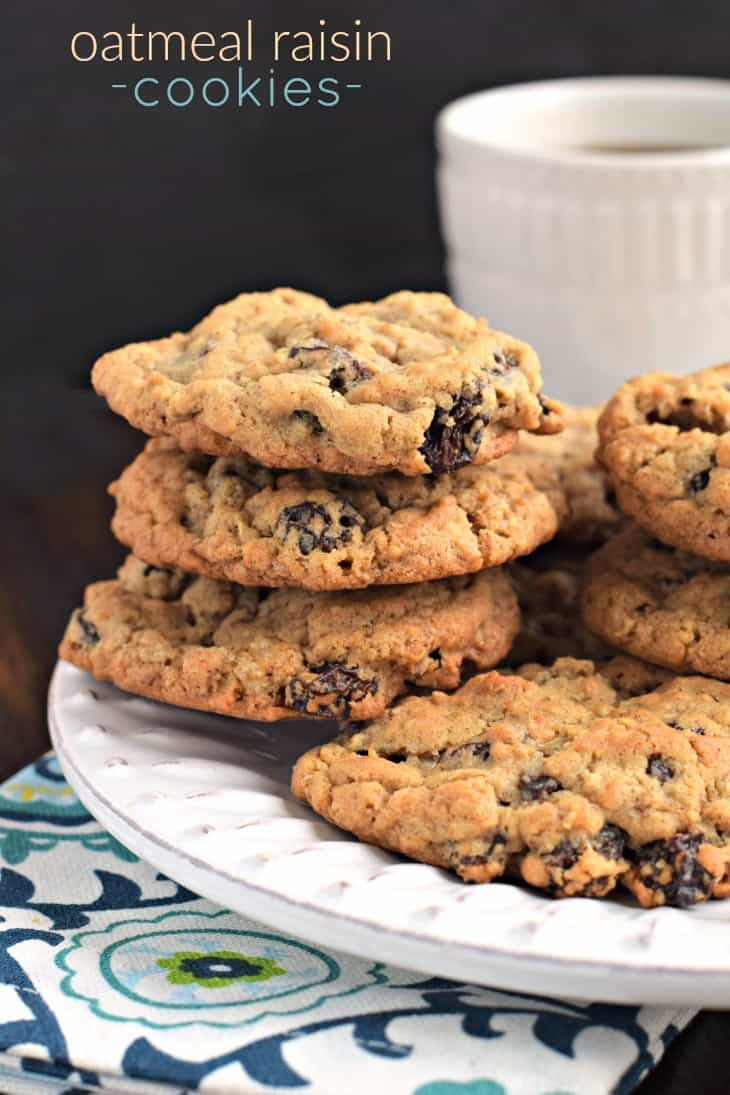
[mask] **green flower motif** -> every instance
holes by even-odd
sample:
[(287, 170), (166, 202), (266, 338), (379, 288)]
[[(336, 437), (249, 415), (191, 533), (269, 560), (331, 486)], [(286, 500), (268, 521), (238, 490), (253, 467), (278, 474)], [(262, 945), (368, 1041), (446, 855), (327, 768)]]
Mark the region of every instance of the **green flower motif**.
[(246, 955), (240, 952), (224, 950), (211, 952), (177, 951), (171, 957), (157, 959), (157, 967), (169, 970), (166, 981), (175, 985), (196, 984), (204, 988), (223, 988), (235, 982), (262, 982), (287, 973), (274, 960), (264, 957)]
[(350, 958), (344, 968), (332, 956), (306, 944), (272, 933), (248, 930), (246, 921), (226, 910), (209, 910), (202, 900), (195, 907), (143, 918), (134, 916), (74, 934), (54, 962), (63, 973), (60, 990), (65, 996), (85, 1003), (95, 1016), (114, 1022), (133, 1022), (157, 1030), (181, 1029), (192, 1024), (218, 1029), (242, 1028), (271, 1019), (311, 1012), (329, 1001), (351, 996), (390, 981), (381, 965)]

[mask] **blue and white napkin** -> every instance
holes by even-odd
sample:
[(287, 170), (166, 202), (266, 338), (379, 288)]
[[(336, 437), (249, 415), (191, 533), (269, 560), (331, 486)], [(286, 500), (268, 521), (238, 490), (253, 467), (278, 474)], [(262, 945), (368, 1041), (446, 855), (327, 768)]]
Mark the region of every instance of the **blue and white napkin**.
[(100, 1091), (124, 1095), (201, 1092), (217, 1095), (375, 1095), (623, 1095), (634, 1088), (694, 1013), (691, 1009), (580, 1004), (504, 992), (418, 974), (326, 950), (211, 905), (138, 860), (90, 817), (65, 781), (54, 757), (49, 754), (0, 787), (0, 1090), (8, 1095), (76, 1095)]

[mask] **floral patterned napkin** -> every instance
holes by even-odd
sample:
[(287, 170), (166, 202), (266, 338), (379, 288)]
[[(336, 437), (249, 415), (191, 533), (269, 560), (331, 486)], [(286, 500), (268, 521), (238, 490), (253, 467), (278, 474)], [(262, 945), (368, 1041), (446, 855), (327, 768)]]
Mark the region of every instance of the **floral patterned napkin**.
[(692, 1009), (579, 1004), (509, 993), (413, 973), (315, 947), (209, 904), (139, 860), (92, 820), (64, 780), (52, 753), (0, 786), (0, 1090), (7, 1095), (81, 1095), (86, 1092), (239, 1095), (254, 1093), (320, 1095), (503, 1095), (606, 1095), (631, 1091), (693, 1015)]

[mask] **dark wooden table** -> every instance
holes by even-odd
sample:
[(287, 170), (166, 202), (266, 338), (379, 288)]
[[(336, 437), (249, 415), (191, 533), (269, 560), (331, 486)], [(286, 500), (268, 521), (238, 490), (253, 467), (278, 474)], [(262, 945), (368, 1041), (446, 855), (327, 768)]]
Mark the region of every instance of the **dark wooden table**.
[[(107, 530), (112, 505), (104, 489), (141, 446), (141, 437), (108, 412), (90, 390), (46, 383), (3, 385), (0, 407), (0, 780), (38, 756), (48, 745), (45, 714), (46, 684), (55, 659), (55, 648), (70, 610), (79, 602), (85, 583), (111, 574), (124, 555)], [(703, 1012), (675, 1042), (656, 1071), (640, 1086), (641, 1095), (726, 1095), (730, 1089), (724, 1057), (724, 1039), (730, 1035), (730, 1016), (720, 1012)]]

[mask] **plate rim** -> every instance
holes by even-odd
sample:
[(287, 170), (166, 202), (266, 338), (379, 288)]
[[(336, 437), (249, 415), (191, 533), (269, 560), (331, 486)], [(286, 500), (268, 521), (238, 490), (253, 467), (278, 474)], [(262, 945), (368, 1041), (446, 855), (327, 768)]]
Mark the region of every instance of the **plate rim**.
[[(493, 965), (495, 970), (488, 974), (470, 969), (468, 981), (510, 991), (544, 992), (538, 985), (527, 988), (523, 976), (540, 973), (539, 981), (570, 976), (571, 989), (561, 995), (596, 1002), (595, 989), (580, 982), (604, 980), (607, 992), (599, 997), (603, 1002), (621, 1004), (692, 1004), (730, 1007), (727, 988), (730, 975), (730, 956), (725, 965), (712, 969), (651, 963), (633, 967), (620, 962), (579, 957), (538, 955), (456, 940), (449, 942), (413, 928), (395, 928), (351, 913), (327, 910), (310, 901), (293, 898), (209, 864), (121, 814), (116, 806), (92, 786), (66, 750), (56, 710), (64, 667), (83, 673), (60, 658), (55, 665), (49, 685), (47, 711), (51, 741), (65, 776), (84, 806), (101, 825), (140, 858), (202, 897), (220, 906), (220, 898), (212, 897), (198, 884), (197, 877), (213, 876), (244, 896), (244, 901), (229, 909), (320, 945), (420, 972), (455, 979), (454, 966), (464, 961)], [(640, 979), (652, 981), (653, 987), (637, 996), (625, 982)], [(397, 959), (383, 958), (382, 939), (403, 952)], [(408, 962), (407, 953), (414, 945), (424, 952), (425, 964)], [(665, 994), (670, 982), (688, 983), (680, 997)], [(307, 930), (292, 929), (292, 914), (304, 914)], [(346, 930), (346, 940), (332, 942), (332, 923)], [(721, 996), (701, 991), (698, 981), (707, 987), (718, 985), (727, 989)], [(636, 909), (654, 915), (688, 910)], [(169, 869), (168, 858), (184, 867), (183, 873)], [(441, 960), (445, 947), (450, 951), (450, 961)], [(502, 978), (499, 968), (506, 964), (507, 979)], [(158, 849), (162, 854), (163, 864), (154, 855)], [(620, 983), (611, 985), (617, 975)], [(196, 877), (191, 883), (189, 872)]]

